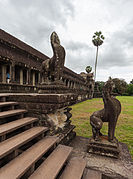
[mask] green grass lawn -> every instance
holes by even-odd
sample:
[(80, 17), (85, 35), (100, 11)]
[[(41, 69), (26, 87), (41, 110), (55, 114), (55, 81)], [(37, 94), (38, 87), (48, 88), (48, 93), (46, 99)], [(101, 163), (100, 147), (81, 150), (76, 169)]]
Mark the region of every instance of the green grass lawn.
[[(92, 136), (92, 132), (89, 119), (91, 114), (95, 111), (99, 110), (103, 108), (103, 103), (102, 99), (98, 98), (96, 98), (94, 99), (85, 101), (72, 106), (72, 116), (71, 121), (72, 119), (72, 124), (76, 126), (75, 131), (76, 132), (78, 136), (88, 137)], [(115, 135), (116, 137), (119, 141), (127, 144), (133, 159), (133, 97), (125, 96), (120, 96), (116, 98), (119, 99), (121, 103), (122, 107), (122, 111), (119, 117), (116, 128)], [(102, 130), (101, 130), (103, 134), (107, 135), (107, 129), (108, 131), (107, 124), (108, 123), (104, 123), (103, 126)]]

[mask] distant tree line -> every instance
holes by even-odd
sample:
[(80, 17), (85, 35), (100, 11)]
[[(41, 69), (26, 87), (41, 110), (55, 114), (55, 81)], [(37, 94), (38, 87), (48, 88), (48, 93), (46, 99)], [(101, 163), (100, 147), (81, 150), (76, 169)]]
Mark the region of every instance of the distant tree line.
[[(118, 95), (133, 96), (133, 79), (131, 80), (129, 84), (123, 79), (115, 78), (112, 79), (115, 85), (115, 87), (113, 91), (115, 93)], [(96, 82), (97, 88), (99, 91), (100, 92), (102, 92), (102, 89), (105, 83), (106, 82), (100, 81), (98, 81)]]

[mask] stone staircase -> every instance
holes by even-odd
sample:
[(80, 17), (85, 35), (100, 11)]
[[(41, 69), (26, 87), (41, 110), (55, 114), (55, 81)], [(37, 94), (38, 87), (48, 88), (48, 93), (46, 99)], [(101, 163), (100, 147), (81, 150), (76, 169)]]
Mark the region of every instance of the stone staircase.
[(72, 147), (67, 146), (58, 144), (59, 138), (54, 136), (47, 136), (48, 127), (43, 127), (38, 125), (38, 119), (31, 117), (27, 117), (27, 111), (23, 109), (19, 109), (18, 103), (14, 102), (6, 102), (7, 95), (2, 95), (1, 93), (0, 98), (0, 168), (0, 179), (14, 179), (18, 178), (27, 179), (27, 178), (34, 179), (78, 179), (84, 178), (85, 179), (87, 175), (82, 176), (86, 165), (86, 161), (81, 158), (71, 158), (70, 156), (72, 152)]

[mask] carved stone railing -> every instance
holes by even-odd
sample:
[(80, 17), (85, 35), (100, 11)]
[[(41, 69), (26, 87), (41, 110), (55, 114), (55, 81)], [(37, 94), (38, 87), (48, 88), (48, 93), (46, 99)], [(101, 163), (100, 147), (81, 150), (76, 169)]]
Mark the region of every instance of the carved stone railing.
[[(76, 89), (80, 91), (85, 91), (83, 90), (87, 91), (89, 90), (88, 85), (87, 86), (86, 82), (83, 77), (82, 77), (78, 74), (69, 69), (65, 67), (64, 66), (63, 74), (63, 78), (62, 76), (64, 83), (66, 83), (65, 85), (72, 89)], [(70, 85), (71, 84), (73, 85)]]
[(6, 84), (0, 83), (0, 93), (37, 93), (38, 92), (38, 88), (36, 86), (28, 85), (13, 84), (9, 83), (11, 84), (4, 83)]

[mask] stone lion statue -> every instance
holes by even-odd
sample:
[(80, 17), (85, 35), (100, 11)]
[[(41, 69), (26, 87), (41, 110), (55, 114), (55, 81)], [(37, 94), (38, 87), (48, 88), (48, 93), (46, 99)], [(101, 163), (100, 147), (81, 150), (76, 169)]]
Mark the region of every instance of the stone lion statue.
[(100, 139), (99, 137), (103, 134), (100, 131), (102, 127), (103, 123), (104, 122), (108, 122), (108, 140), (111, 142), (113, 142), (114, 138), (116, 124), (121, 111), (121, 105), (118, 99), (117, 99), (113, 96), (112, 95), (112, 91), (114, 87), (114, 84), (111, 78), (109, 78), (109, 79), (105, 84), (103, 88), (103, 96), (104, 108), (101, 110), (94, 112), (90, 117), (90, 123), (92, 127), (92, 131), (94, 140), (98, 140)]
[(51, 44), (53, 51), (53, 57), (49, 59), (43, 61), (42, 64), (42, 69), (44, 76), (44, 81), (46, 82), (51, 81), (49, 82), (59, 81), (62, 76), (63, 72), (64, 65), (65, 61), (65, 51), (64, 47), (60, 45), (60, 41), (58, 36), (56, 32), (53, 32), (51, 35), (50, 40), (51, 38)]

